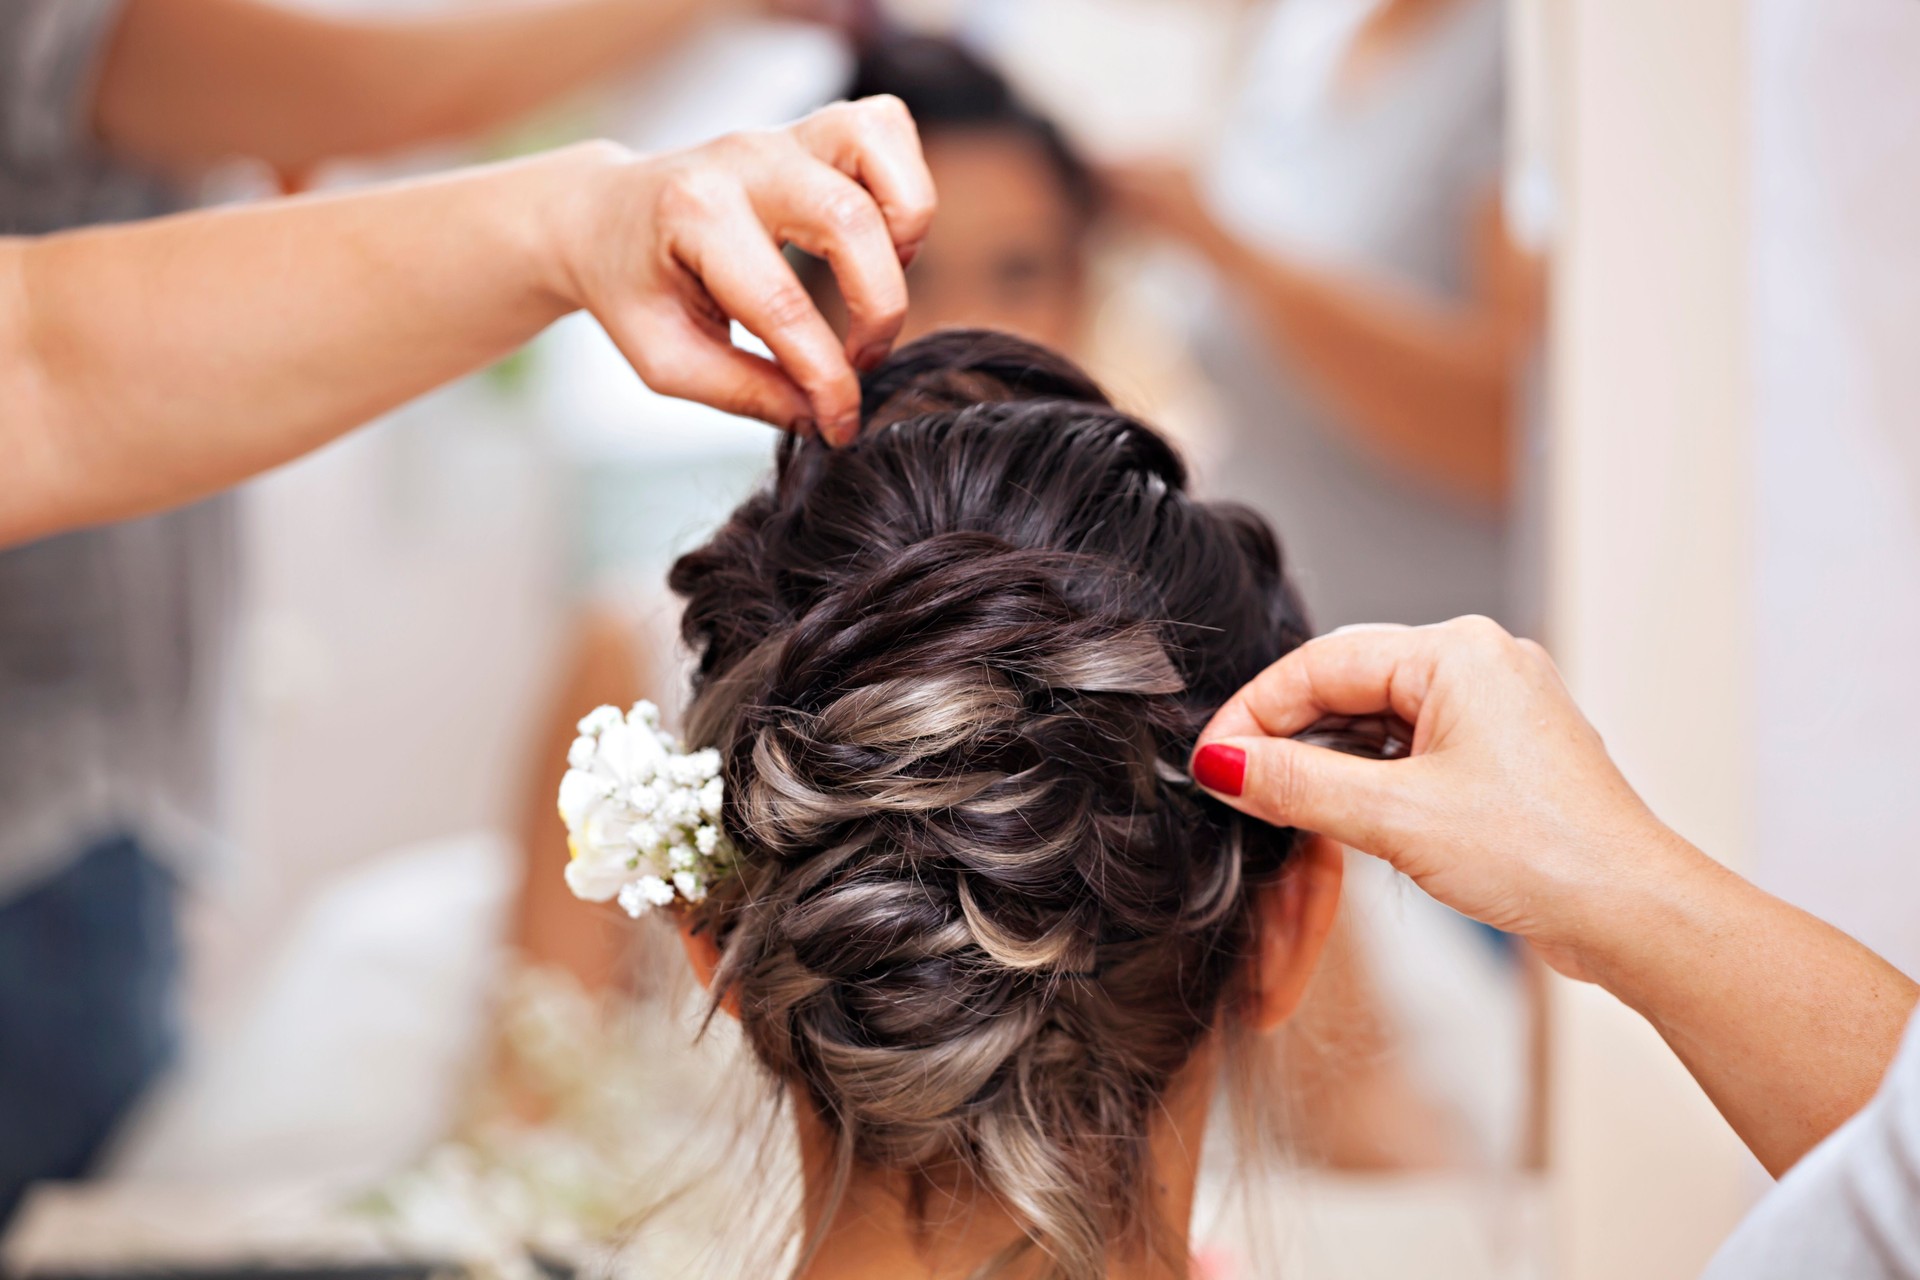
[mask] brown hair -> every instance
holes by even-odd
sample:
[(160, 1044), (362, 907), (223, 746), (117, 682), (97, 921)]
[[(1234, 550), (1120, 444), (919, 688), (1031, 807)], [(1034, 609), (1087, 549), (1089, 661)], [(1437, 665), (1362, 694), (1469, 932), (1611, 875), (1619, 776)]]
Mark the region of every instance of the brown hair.
[(772, 481), (670, 575), (686, 602), (683, 632), (699, 658), (690, 736), (723, 752), (727, 796), (722, 821), (741, 863), (700, 910), (722, 952), (714, 998), (734, 998), (748, 1042), (779, 1082), (801, 1087), (837, 1139), (842, 1159), (918, 1177), (957, 1170), (1009, 1208), (1059, 1277), (1103, 1276), (1110, 1249), (1154, 1248), (1159, 1229), (1149, 1208), (1149, 1122), (1171, 1082), (1232, 1001), (1254, 938), (1249, 887), (1279, 873), (1294, 835), (1250, 821), (1195, 791), (1184, 773), (1197, 729), (1232, 691), (1309, 633), (1270, 529), (1249, 511), (1194, 501), (1176, 453), (1060, 356), (1001, 334), (951, 330), (905, 347), (866, 380), (864, 435), (845, 449), (784, 441)]

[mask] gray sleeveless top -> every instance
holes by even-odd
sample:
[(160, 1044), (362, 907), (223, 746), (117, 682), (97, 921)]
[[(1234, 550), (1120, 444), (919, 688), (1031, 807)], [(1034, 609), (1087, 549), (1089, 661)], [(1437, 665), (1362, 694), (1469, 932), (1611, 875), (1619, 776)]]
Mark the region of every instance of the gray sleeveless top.
[[(1499, 182), (1503, 135), (1503, 5), (1497, 0), (1457, 0), (1424, 36), (1363, 87), (1340, 86), (1338, 70), (1376, 0), (1281, 0), (1249, 54), (1245, 82), (1206, 181), (1216, 213), (1242, 237), (1291, 257), (1456, 298), (1463, 291), (1474, 212)], [(1209, 485), (1214, 493), (1248, 502), (1276, 524), (1319, 628), (1363, 621), (1430, 622), (1469, 612), (1503, 615), (1508, 558), (1504, 518), (1435, 493), (1361, 452), (1283, 356), (1278, 362), (1249, 309), (1231, 305), (1202, 335), (1203, 358), (1232, 401), (1231, 465)]]
[[(129, 831), (178, 865), (205, 854), (217, 823), (216, 745), (225, 705), (227, 640), (233, 615), (234, 510), (227, 498), (160, 517), (55, 537), (0, 553), (0, 900), (51, 874), (101, 837)], [(165, 183), (117, 164), (92, 145), (87, 120), (97, 60), (119, 12), (114, 0), (0, 0), (0, 233), (19, 235), (166, 213), (184, 203)]]

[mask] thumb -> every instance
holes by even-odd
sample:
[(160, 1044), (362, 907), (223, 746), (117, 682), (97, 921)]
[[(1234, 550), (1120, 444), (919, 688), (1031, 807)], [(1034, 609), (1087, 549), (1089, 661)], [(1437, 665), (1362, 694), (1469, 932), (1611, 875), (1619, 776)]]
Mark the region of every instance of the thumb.
[(1376, 844), (1385, 832), (1381, 821), (1387, 780), (1381, 772), (1400, 763), (1367, 760), (1284, 738), (1254, 736), (1221, 738), (1201, 744), (1192, 760), (1194, 781), (1227, 804), (1271, 824), (1303, 828), (1365, 851)]

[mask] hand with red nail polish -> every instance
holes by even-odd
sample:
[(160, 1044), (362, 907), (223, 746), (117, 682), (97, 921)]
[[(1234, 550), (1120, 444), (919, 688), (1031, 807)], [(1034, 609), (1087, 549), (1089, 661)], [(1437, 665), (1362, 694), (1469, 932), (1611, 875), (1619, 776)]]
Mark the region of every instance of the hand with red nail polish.
[(1224, 743), (1210, 743), (1200, 747), (1195, 753), (1192, 762), (1192, 776), (1200, 786), (1226, 797), (1238, 797), (1243, 793), (1247, 756), (1244, 748)]
[[(1487, 619), (1460, 619), (1437, 627), (1354, 627), (1310, 642), (1276, 663), (1222, 707), (1201, 735), (1191, 766), (1198, 784), (1268, 822), (1310, 829), (1390, 861), (1455, 910), (1531, 939), (1568, 972), (1581, 971), (1574, 926), (1591, 908), (1583, 894), (1606, 882), (1622, 862), (1622, 850), (1678, 869), (1705, 859), (1657, 820), (1622, 778), (1539, 645), (1512, 637)], [(1397, 762), (1363, 759), (1290, 740), (1326, 716), (1394, 713), (1416, 727), (1412, 757)]]
[[(1525, 938), (1559, 972), (1603, 986), (1654, 1024), (1760, 1161), (1778, 1175), (1871, 1098), (1897, 1047), (1920, 987), (1852, 938), (1748, 883), (1664, 826), (1626, 782), (1541, 648), (1480, 617), (1433, 626), (1349, 628), (1309, 642), (1274, 664), (1225, 703), (1201, 735), (1191, 766), (1197, 781), (1230, 805), (1273, 823), (1311, 830), (1388, 861), (1448, 907)], [(1415, 726), (1409, 758), (1365, 760), (1292, 739), (1325, 717), (1390, 713)]]
[[(654, 390), (795, 429), (805, 424), (830, 444), (848, 443), (860, 430), (859, 374), (884, 360), (905, 319), (907, 298), (903, 264), (926, 235), (935, 209), (934, 191), (912, 119), (898, 99), (884, 96), (830, 106), (784, 128), (730, 135), (678, 153), (637, 157), (613, 146), (596, 151), (600, 169), (563, 203), (559, 292), (596, 315), (644, 381)], [(848, 312), (846, 339), (838, 338), (780, 252), (789, 243), (829, 262)], [(735, 347), (730, 337), (735, 321), (767, 344), (772, 360)]]

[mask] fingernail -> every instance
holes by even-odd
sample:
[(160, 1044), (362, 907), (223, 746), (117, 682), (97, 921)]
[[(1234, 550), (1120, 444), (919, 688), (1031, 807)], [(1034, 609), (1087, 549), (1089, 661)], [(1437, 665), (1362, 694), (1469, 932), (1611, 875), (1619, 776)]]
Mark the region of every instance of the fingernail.
[(828, 438), (831, 443), (837, 446), (851, 443), (859, 434), (860, 421), (858, 414), (851, 414), (835, 421), (828, 431)]
[(916, 242), (900, 247), (898, 253), (900, 264), (903, 270), (911, 265), (920, 252), (923, 242)]
[(1211, 743), (1200, 748), (1193, 758), (1192, 771), (1195, 781), (1208, 790), (1222, 795), (1236, 797), (1240, 796), (1244, 787), (1247, 758), (1244, 749), (1225, 744)]
[(817, 439), (819, 435), (818, 424), (812, 417), (802, 417), (794, 420), (790, 428), (793, 434), (805, 440)]
[(856, 368), (862, 372), (869, 372), (880, 364), (886, 357), (890, 349), (889, 344), (882, 342), (875, 342), (862, 350), (856, 357), (854, 363)]

